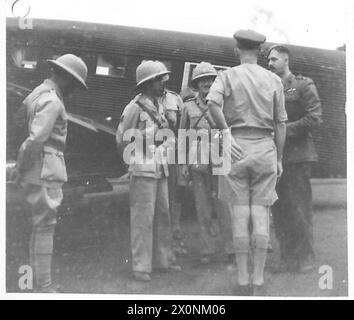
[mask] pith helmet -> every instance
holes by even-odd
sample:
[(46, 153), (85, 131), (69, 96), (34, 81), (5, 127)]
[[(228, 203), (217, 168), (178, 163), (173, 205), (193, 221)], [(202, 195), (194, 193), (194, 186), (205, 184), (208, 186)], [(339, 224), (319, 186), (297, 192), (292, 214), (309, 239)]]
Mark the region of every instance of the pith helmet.
[[(141, 64), (137, 67), (136, 72), (136, 81), (138, 87), (142, 84), (159, 76), (168, 75), (170, 72), (163, 63), (159, 61), (146, 60), (141, 62)], [(167, 82), (168, 78), (168, 76), (166, 80)]]
[(87, 89), (88, 89), (86, 82), (88, 70), (86, 65), (82, 59), (72, 54), (66, 54), (59, 57), (55, 60), (47, 60), (48, 64), (49, 64), (54, 67), (58, 67), (71, 75), (78, 81), (82, 88)]
[(217, 76), (217, 72), (216, 70), (210, 63), (206, 62), (201, 62), (201, 63), (197, 65), (193, 71), (191, 83), (194, 88), (196, 87), (196, 83), (198, 79), (206, 77), (215, 77)]

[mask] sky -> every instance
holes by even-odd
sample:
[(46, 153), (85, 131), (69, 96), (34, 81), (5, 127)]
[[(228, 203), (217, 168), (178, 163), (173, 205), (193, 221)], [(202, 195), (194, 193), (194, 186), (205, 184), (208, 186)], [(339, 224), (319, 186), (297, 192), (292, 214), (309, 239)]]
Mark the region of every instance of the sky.
[[(334, 49), (346, 43), (347, 23), (350, 14), (349, 7), (351, 1), (347, 0), (326, 1), (310, 0), (283, 1), (277, 0), (248, 0), (244, 1), (236, 0), (173, 0), (102, 0), (98, 1), (74, 0), (47, 1), (43, 0), (6, 0), (6, 16), (21, 16), (29, 10), (28, 18), (39, 18), (83, 21), (152, 28), (232, 37), (235, 30), (249, 28), (261, 32), (267, 36), (267, 41), (330, 49)], [(14, 9), (10, 9), (15, 2)]]

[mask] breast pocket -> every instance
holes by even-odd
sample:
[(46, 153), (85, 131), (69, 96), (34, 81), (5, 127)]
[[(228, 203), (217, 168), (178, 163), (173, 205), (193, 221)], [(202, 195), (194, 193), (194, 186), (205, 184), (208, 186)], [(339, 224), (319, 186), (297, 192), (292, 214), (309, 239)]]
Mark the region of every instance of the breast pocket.
[(50, 150), (44, 148), (43, 155), (43, 163), (41, 173), (41, 179), (48, 181), (65, 182), (67, 181), (67, 175), (65, 162), (63, 153), (58, 151)]
[(304, 115), (304, 111), (298, 99), (295, 99), (297, 98), (293, 96), (289, 98), (288, 96), (286, 99), (286, 110), (288, 118), (288, 119), (290, 122), (295, 121), (299, 119)]
[(295, 101), (299, 100), (299, 94), (297, 90), (293, 89), (288, 89), (285, 93), (285, 101), (288, 102)]

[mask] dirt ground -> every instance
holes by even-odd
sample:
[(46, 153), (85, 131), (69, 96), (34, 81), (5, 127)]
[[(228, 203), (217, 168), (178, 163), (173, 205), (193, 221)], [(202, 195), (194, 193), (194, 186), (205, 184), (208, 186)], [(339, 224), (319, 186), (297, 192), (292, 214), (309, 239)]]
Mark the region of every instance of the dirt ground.
[[(236, 281), (236, 270), (228, 268), (223, 254), (221, 240), (217, 237), (218, 253), (209, 265), (200, 265), (199, 248), (198, 227), (195, 217), (184, 217), (181, 225), (185, 235), (184, 242), (188, 252), (185, 256), (178, 256), (178, 262), (182, 267), (182, 272), (158, 273), (153, 273), (151, 283), (141, 283), (133, 280), (131, 273), (131, 260), (129, 244), (129, 216), (127, 212), (123, 214), (115, 215), (111, 213), (104, 213), (99, 217), (86, 216), (84, 221), (77, 218), (65, 218), (58, 222), (56, 241), (56, 248), (53, 263), (53, 275), (54, 281), (62, 286), (62, 291), (66, 293), (140, 294), (183, 295), (223, 295), (232, 296)], [(321, 275), (318, 270), (306, 275), (287, 273), (279, 275), (274, 275), (269, 271), (279, 258), (278, 246), (272, 228), (271, 243), (275, 251), (269, 254), (266, 265), (265, 278), (269, 296), (346, 296), (348, 292), (347, 279), (347, 244), (346, 209), (322, 209), (315, 211), (314, 222), (316, 262), (318, 269), (323, 265), (329, 265), (333, 270), (333, 290), (320, 290), (319, 283)], [(7, 257), (7, 280), (9, 292), (19, 291), (16, 286), (18, 275), (13, 271), (18, 269), (18, 265), (25, 262), (23, 245), (21, 250), (17, 250), (15, 254), (9, 251)]]

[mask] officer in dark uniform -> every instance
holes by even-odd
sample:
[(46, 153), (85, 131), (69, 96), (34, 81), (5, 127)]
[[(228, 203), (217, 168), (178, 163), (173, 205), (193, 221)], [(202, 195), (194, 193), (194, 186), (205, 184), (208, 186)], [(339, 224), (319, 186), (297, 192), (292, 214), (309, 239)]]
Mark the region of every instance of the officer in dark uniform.
[(283, 46), (277, 45), (270, 48), (268, 55), (269, 69), (278, 75), (282, 80), (284, 88), (286, 109), (288, 117), (288, 121), (286, 125), (286, 140), (283, 158), (284, 172), (277, 186), (277, 191), (279, 199), (274, 205), (272, 209), (277, 238), (280, 244), (281, 262), (276, 271), (280, 272), (289, 271), (308, 272), (314, 269), (313, 229), (312, 222), (312, 210), (311, 206), (312, 198), (310, 179), (312, 163), (317, 161), (318, 157), (316, 152), (312, 135), (312, 131), (322, 122), (321, 118), (322, 114), (321, 103), (314, 83), (312, 79), (291, 73), (289, 66), (289, 49)]

